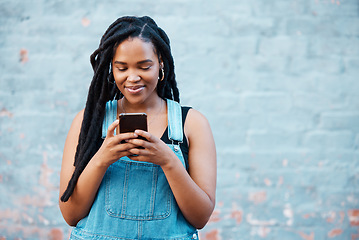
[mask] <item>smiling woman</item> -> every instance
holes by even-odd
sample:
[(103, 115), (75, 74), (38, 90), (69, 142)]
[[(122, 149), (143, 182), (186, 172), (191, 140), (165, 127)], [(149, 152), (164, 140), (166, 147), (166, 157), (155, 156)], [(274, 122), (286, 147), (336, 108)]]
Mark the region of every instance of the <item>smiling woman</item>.
[[(197, 230), (205, 226), (215, 206), (216, 172), (216, 150), (211, 130), (207, 120), (201, 113), (189, 107), (180, 106), (173, 61), (168, 38), (162, 29), (149, 17), (123, 17), (114, 22), (102, 37), (99, 48), (91, 55), (91, 61), (94, 71), (94, 76), (91, 84), (85, 109), (79, 112), (73, 121), (65, 143), (60, 180), (60, 207), (63, 217), (69, 225), (74, 226), (70, 239), (198, 239)], [(139, 130), (126, 133), (116, 133), (115, 129), (119, 126), (118, 115), (139, 112), (147, 114), (147, 131)]]
[(134, 38), (130, 38), (119, 44), (115, 52), (112, 63), (113, 67), (113, 74), (117, 87), (125, 97), (122, 101), (128, 101), (135, 105), (142, 104), (144, 105), (142, 106), (151, 105), (157, 101), (159, 97), (156, 90), (160, 69), (164, 68), (160, 57), (154, 51), (154, 47), (152, 43), (143, 41), (138, 37)]

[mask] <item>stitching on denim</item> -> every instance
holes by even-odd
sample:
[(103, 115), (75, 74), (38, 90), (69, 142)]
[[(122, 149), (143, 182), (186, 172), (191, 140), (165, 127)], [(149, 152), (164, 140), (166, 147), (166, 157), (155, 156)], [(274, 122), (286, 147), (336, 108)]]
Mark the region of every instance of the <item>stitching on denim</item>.
[(153, 174), (152, 185), (151, 198), (151, 202), (150, 206), (151, 210), (150, 211), (150, 215), (154, 215), (155, 204), (156, 200), (156, 191), (157, 187), (158, 173), (158, 167), (153, 166)]
[(169, 140), (180, 142), (183, 140), (182, 119), (182, 113), (181, 106), (176, 102), (172, 100), (167, 99), (168, 113), (168, 136)]
[[(81, 240), (85, 240), (89, 239), (86, 237), (92, 236), (97, 238), (95, 239), (99, 239), (99, 237), (105, 238), (106, 239), (110, 239), (127, 240), (136, 240), (131, 238), (126, 238), (113, 236), (102, 234), (98, 234), (89, 232), (82, 229), (78, 229), (76, 230), (81, 236), (82, 237), (76, 236), (74, 236), (72, 232), (71, 235), (71, 237), (75, 237), (77, 239)], [(75, 235), (78, 233), (74, 233)], [(86, 236), (83, 236), (84, 235)]]
[(125, 176), (123, 190), (123, 197), (122, 202), (121, 217), (127, 216), (126, 215), (127, 199), (128, 186), (128, 182), (129, 174), (130, 164), (128, 163), (126, 163)]
[[(131, 238), (125, 238), (113, 236), (99, 234), (95, 234), (88, 232), (84, 230), (76, 230), (82, 235), (90, 235), (99, 237), (115, 239), (124, 240), (135, 240)], [(179, 237), (171, 238), (152, 238), (152, 240), (188, 240), (193, 239), (193, 235), (196, 234), (198, 240), (198, 232), (196, 231)], [(143, 222), (139, 220), (138, 225), (138, 231), (139, 239), (141, 239), (142, 233), (142, 226)], [(70, 239), (76, 238), (74, 239), (83, 240), (87, 238), (81, 238), (77, 236), (73, 235), (73, 233), (71, 233)]]
[(106, 212), (108, 208), (109, 209), (111, 205), (110, 200), (110, 188), (109, 190), (110, 186), (111, 182), (110, 183), (111, 179), (110, 177), (111, 175), (111, 171), (112, 167), (110, 166), (107, 171), (107, 172), (109, 176), (105, 178), (105, 184), (106, 188), (105, 195), (105, 206)]
[(141, 239), (141, 237), (143, 233), (143, 222), (142, 221), (138, 221), (137, 223), (138, 229), (137, 236), (138, 234), (138, 239)]

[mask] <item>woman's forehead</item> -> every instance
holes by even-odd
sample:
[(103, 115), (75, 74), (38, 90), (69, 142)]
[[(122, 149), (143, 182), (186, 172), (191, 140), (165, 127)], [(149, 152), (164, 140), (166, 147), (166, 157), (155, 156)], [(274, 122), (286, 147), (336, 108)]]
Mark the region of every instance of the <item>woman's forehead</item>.
[(115, 50), (115, 56), (113, 57), (119, 57), (124, 56), (122, 57), (131, 56), (135, 56), (137, 55), (141, 56), (145, 55), (149, 57), (152, 56), (157, 56), (154, 45), (150, 42), (149, 41), (145, 41), (139, 38), (128, 38), (119, 44)]

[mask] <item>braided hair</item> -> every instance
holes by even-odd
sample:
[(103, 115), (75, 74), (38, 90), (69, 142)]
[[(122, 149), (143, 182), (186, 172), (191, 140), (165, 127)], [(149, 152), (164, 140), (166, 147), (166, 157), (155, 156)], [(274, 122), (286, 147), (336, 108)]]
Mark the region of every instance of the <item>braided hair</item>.
[(157, 88), (157, 92), (160, 97), (164, 99), (171, 99), (179, 102), (179, 93), (175, 77), (174, 68), (174, 62), (171, 52), (169, 39), (165, 32), (158, 26), (153, 19), (147, 16), (142, 17), (126, 16), (118, 19), (113, 23), (109, 27), (103, 35), (98, 48), (93, 53), (90, 58), (91, 64), (94, 71), (94, 75), (89, 90), (87, 100), (74, 162), (75, 169), (66, 189), (61, 197), (61, 201), (66, 202), (72, 194), (76, 185), (80, 175), (87, 165), (90, 160), (99, 149), (103, 141), (101, 137), (101, 128), (105, 113), (105, 108), (106, 102), (115, 98), (118, 99), (124, 96), (119, 90), (114, 82), (111, 66), (112, 59), (118, 45), (127, 39), (137, 37), (146, 42), (151, 42), (154, 46), (159, 58), (163, 61), (164, 67), (164, 77), (163, 81), (158, 81)]

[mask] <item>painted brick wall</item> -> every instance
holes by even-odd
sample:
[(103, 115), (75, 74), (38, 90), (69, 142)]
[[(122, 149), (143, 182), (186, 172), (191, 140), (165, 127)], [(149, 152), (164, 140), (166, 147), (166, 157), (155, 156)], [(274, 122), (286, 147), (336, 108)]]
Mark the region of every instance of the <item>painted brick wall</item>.
[(112, 1), (79, 0), (75, 1), (53, 0), (0, 0), (0, 239), (67, 239), (70, 230), (62, 218), (57, 204), (60, 166), (64, 141), (74, 115), (83, 107), (92, 72), (88, 57), (96, 47), (104, 31), (113, 20), (122, 15), (150, 15), (164, 28), (171, 38), (182, 102), (198, 109), (207, 116), (213, 129), (218, 151), (218, 179), (217, 206), (209, 224), (201, 232), (201, 240), (254, 239), (278, 239), (309, 240), (332, 239), (359, 239), (359, 16), (359, 2), (355, 0), (262, 0), (242, 1), (234, 0)]

